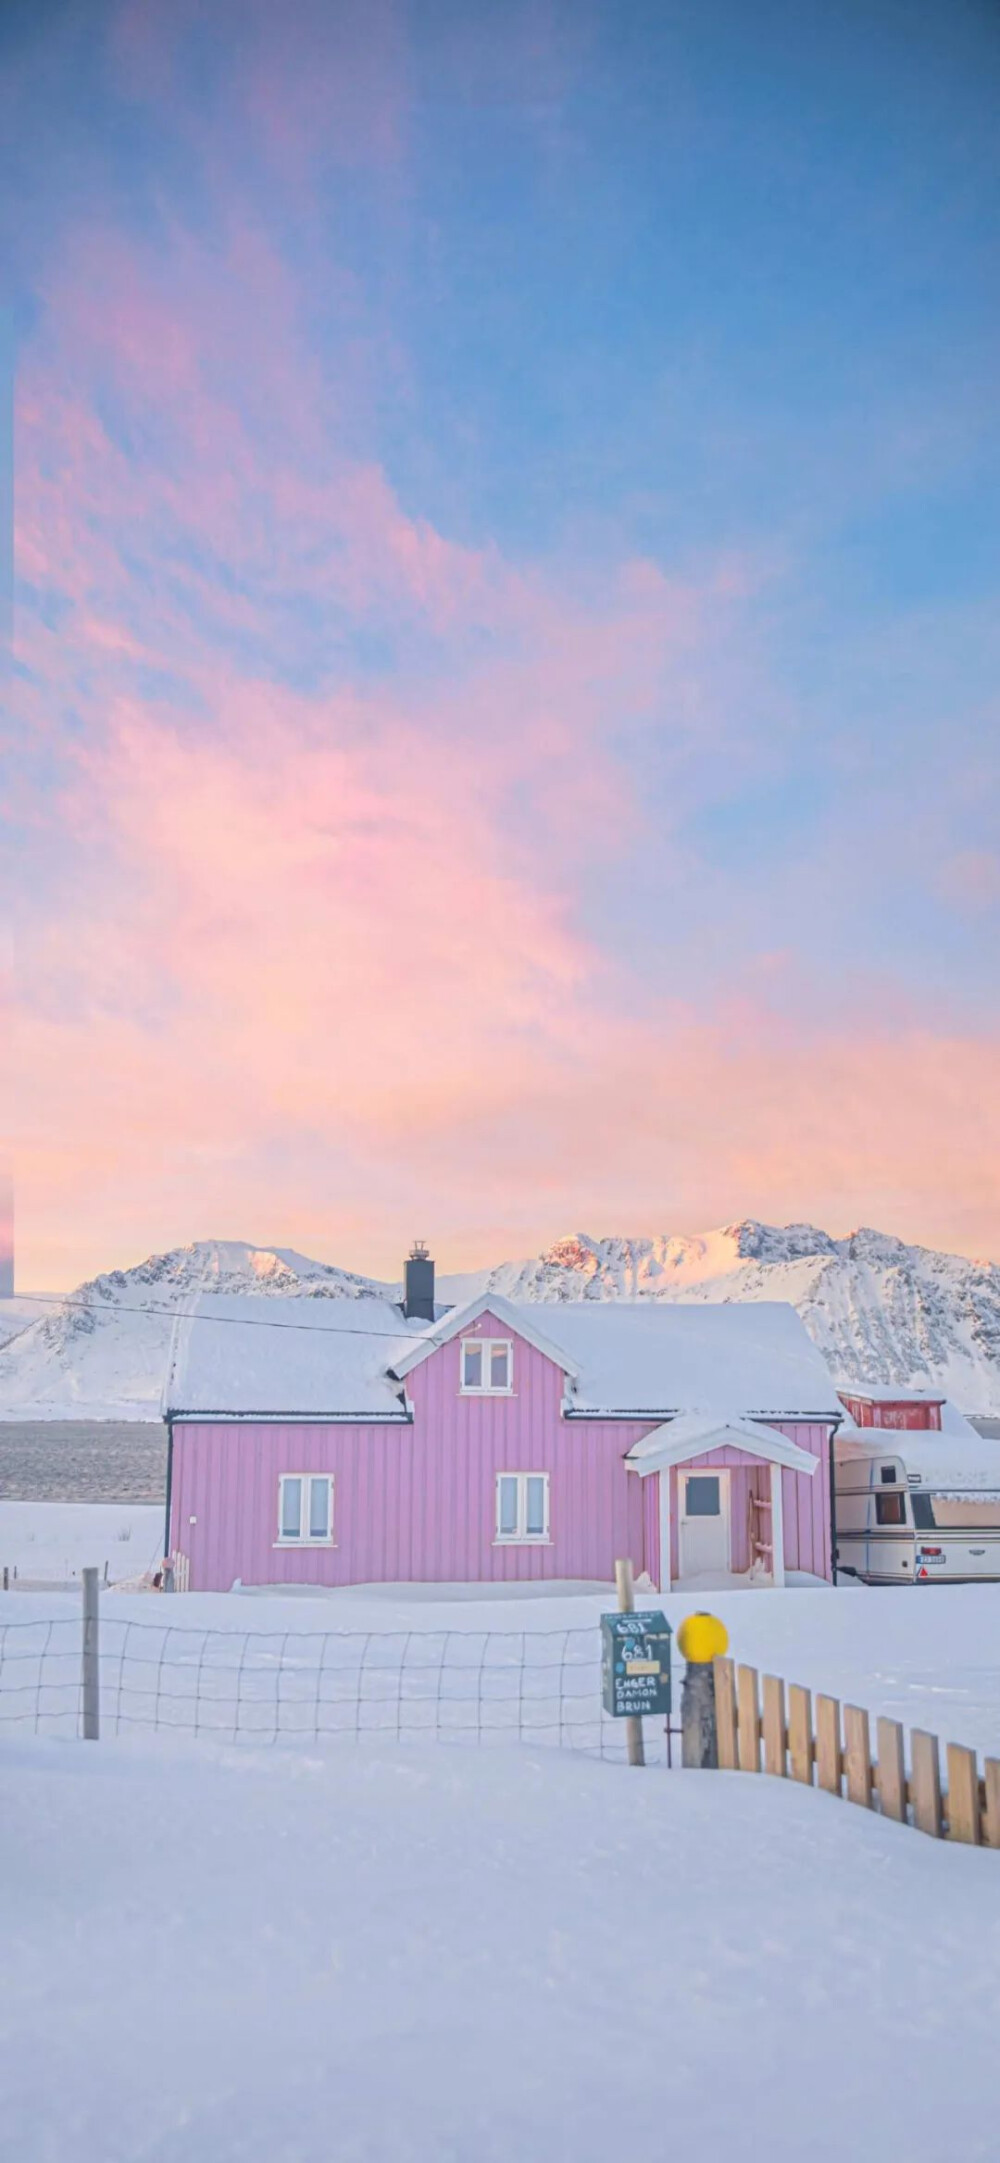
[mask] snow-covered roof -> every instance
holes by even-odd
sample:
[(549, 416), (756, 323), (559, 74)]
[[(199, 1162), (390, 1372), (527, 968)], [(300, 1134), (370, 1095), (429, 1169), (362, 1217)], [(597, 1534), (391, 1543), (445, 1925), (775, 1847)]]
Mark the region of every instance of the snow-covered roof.
[(567, 1401), (576, 1413), (615, 1412), (619, 1415), (702, 1410), (747, 1415), (838, 1417), (841, 1410), (828, 1369), (792, 1306), (780, 1303), (702, 1305), (649, 1302), (583, 1302), (554, 1306), (518, 1305), (516, 1311), (541, 1325), (575, 1362), (578, 1376)]
[(641, 1302), (512, 1303), (490, 1292), (428, 1324), (408, 1323), (390, 1300), (203, 1295), (178, 1322), (164, 1399), (165, 1415), (402, 1419), (407, 1416), (402, 1378), (416, 1365), (487, 1312), (558, 1364), (565, 1375), (568, 1415), (655, 1416), (709, 1411), (714, 1417), (835, 1418), (841, 1410), (825, 1364), (791, 1306), (769, 1304), (704, 1306)]
[(638, 1440), (627, 1453), (626, 1461), (643, 1477), (675, 1464), (687, 1463), (716, 1448), (731, 1447), (812, 1477), (818, 1468), (819, 1459), (798, 1446), (776, 1428), (752, 1420), (690, 1412), (669, 1421)]
[(360, 1418), (367, 1420), (406, 1419), (403, 1392), (388, 1370), (417, 1330), (402, 1318), (399, 1307), (387, 1300), (203, 1295), (178, 1322), (163, 1403), (164, 1415)]
[(857, 1427), (845, 1421), (836, 1438), (837, 1457), (859, 1459), (894, 1458), (902, 1462), (909, 1484), (956, 1497), (981, 1492), (1000, 1492), (1000, 1441), (980, 1435), (955, 1407), (944, 1403), (941, 1431)]
[(568, 1378), (566, 1402), (570, 1415), (656, 1416), (685, 1411), (835, 1419), (843, 1413), (826, 1364), (793, 1308), (783, 1303), (676, 1304), (649, 1300), (627, 1301), (521, 1302), (488, 1292), (428, 1327), (397, 1363), (397, 1373), (404, 1374), (486, 1311), (559, 1362)]

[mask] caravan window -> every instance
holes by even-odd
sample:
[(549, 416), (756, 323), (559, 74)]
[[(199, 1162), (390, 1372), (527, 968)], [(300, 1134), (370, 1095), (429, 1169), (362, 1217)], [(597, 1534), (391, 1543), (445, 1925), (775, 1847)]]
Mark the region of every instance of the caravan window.
[(880, 1477), (882, 1485), (891, 1485), (896, 1484), (897, 1475), (896, 1470), (894, 1465), (882, 1465), (880, 1473)]
[(893, 1526), (906, 1525), (905, 1494), (898, 1490), (891, 1493), (877, 1492), (875, 1497), (876, 1509), (876, 1521), (878, 1525)]
[(936, 1529), (933, 1500), (929, 1494), (913, 1492), (911, 1498), (915, 1529)]

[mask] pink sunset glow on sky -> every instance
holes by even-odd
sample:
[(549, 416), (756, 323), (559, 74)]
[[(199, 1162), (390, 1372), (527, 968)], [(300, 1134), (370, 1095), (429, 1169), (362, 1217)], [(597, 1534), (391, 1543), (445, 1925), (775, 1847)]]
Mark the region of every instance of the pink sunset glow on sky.
[[(40, 9), (0, 35), (0, 133), (11, 145), (15, 440), (15, 637), (5, 756), (13, 953), (9, 1123), (17, 1193), (19, 1282), (52, 1288), (198, 1236), (265, 1239), (392, 1277), (414, 1231), (454, 1270), (535, 1248), (565, 1230), (690, 1230), (745, 1215), (884, 1228), (970, 1253), (1000, 1252), (997, 397), (987, 207), (998, 178), (988, 90), (999, 69), (986, 15), (940, 53), (946, 10), (922, 21), (887, 132), (877, 87), (896, 80), (895, 16), (875, 8), (864, 52), (830, 28), (819, 53), (777, 5), (757, 18), (797, 90), (727, 60), (739, 11), (716, 0), (689, 31), (651, 10), (648, 46), (618, 36), (610, 7), (225, 7), (131, 4)], [(947, 194), (961, 113), (963, 188)]]

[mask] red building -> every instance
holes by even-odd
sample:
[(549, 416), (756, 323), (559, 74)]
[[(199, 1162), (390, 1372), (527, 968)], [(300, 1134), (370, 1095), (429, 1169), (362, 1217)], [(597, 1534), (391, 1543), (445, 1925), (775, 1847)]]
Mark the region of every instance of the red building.
[(846, 1392), (842, 1390), (837, 1393), (856, 1427), (909, 1431), (942, 1431), (941, 1411), (946, 1398), (927, 1393), (912, 1391), (885, 1393)]

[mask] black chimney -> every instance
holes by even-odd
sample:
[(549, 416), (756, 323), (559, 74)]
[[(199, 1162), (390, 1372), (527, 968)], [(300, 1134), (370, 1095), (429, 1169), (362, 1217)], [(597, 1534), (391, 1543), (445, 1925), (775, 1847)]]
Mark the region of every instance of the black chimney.
[(403, 1312), (406, 1318), (431, 1322), (435, 1319), (434, 1290), (435, 1266), (424, 1242), (419, 1240), (414, 1243), (405, 1265)]

